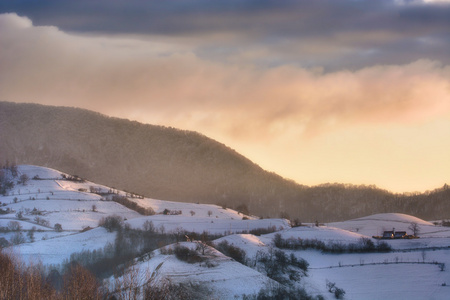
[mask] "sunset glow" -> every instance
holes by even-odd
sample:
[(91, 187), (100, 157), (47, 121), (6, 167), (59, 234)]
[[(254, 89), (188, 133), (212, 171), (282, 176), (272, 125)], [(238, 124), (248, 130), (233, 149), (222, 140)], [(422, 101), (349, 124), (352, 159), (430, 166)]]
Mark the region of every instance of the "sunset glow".
[(329, 182), (375, 185), (396, 192), (423, 191), (436, 188), (450, 182), (450, 22), (450, 1), (296, 1), (292, 2), (264, 1), (188, 1), (132, 1), (68, 1), (56, 6), (56, 1), (41, 1), (49, 4), (38, 7), (33, 1), (7, 2), (0, 3), (0, 101), (32, 102), (50, 105), (81, 107), (112, 116), (200, 132), (229, 146), (266, 169), (302, 184), (313, 185)]

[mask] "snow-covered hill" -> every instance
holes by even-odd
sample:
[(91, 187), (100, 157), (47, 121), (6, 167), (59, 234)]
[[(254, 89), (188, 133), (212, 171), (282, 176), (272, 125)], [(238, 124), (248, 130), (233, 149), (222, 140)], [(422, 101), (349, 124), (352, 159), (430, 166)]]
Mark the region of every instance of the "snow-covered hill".
[[(144, 284), (150, 276), (156, 282), (169, 282), (174, 285), (183, 284), (192, 286), (201, 292), (202, 299), (238, 299), (245, 295), (256, 294), (268, 285), (277, 285), (278, 283), (259, 272), (236, 261), (224, 255), (212, 247), (207, 247), (202, 257), (202, 261), (194, 264), (180, 261), (173, 255), (163, 254), (159, 251), (155, 251), (154, 255), (142, 262), (137, 263), (131, 268), (138, 274), (134, 275), (139, 278), (138, 282)], [(196, 242), (183, 242), (176, 245), (168, 245), (165, 250), (178, 246), (196, 249)], [(125, 280), (122, 276), (118, 281)]]
[(370, 236), (375, 235), (382, 235), (383, 231), (387, 230), (408, 231), (410, 224), (414, 222), (420, 225), (422, 233), (435, 231), (435, 227), (434, 224), (412, 216), (398, 213), (385, 213), (383, 214), (377, 214), (343, 222), (329, 223), (328, 225), (363, 234)]
[[(107, 216), (116, 214), (124, 218), (126, 224), (133, 228), (141, 228), (146, 221), (151, 221), (156, 228), (164, 228), (164, 232), (182, 231), (202, 233), (204, 231), (214, 234), (228, 234), (241, 232), (259, 228), (272, 228), (279, 230), (290, 227), (286, 219), (271, 219), (261, 220), (251, 216), (245, 216), (234, 210), (225, 208), (215, 205), (188, 203), (183, 203), (145, 198), (129, 197), (130, 200), (145, 208), (152, 208), (157, 214), (149, 216), (144, 216), (114, 201), (106, 201), (110, 188), (87, 181), (67, 180), (72, 176), (48, 168), (21, 164), (18, 168), (18, 174), (14, 180), (16, 183), (6, 196), (0, 196), (1, 209), (6, 213), (0, 215), (0, 228), (4, 228), (0, 236), (10, 240), (15, 233), (7, 228), (10, 221), (17, 222), (24, 232), (25, 243), (14, 247), (24, 258), (28, 256), (37, 257), (44, 263), (61, 263), (70, 256), (70, 252), (78, 252), (84, 249), (94, 249), (104, 247), (107, 242), (114, 241), (114, 234), (109, 234), (109, 239), (104, 229), (85, 232), (80, 232), (85, 228), (96, 228), (101, 219)], [(29, 231), (34, 228), (34, 243), (30, 243), (29, 239), (25, 237), (25, 231)], [(30, 179), (24, 184), (17, 182), (24, 174)], [(55, 224), (59, 224), (63, 227), (61, 232), (55, 232), (54, 228)], [(113, 191), (118, 194), (124, 196), (128, 194), (122, 191)], [(163, 214), (164, 210), (177, 214)], [(21, 219), (17, 216), (19, 212), (23, 215)]]
[[(394, 213), (373, 215), (357, 219), (318, 226), (312, 224), (291, 228), (286, 219), (259, 219), (253, 216), (245, 216), (234, 210), (214, 205), (176, 202), (145, 198), (86, 181), (81, 181), (71, 175), (43, 167), (23, 165), (18, 167), (15, 178), (9, 171), (3, 172), (15, 185), (0, 197), (0, 243), (21, 258), (25, 262), (39, 262), (56, 267), (69, 260), (72, 253), (97, 250), (106, 251), (117, 251), (118, 233), (98, 226), (100, 220), (112, 215), (121, 216), (128, 231), (142, 229), (151, 224), (156, 232), (181, 241), (161, 244), (160, 248), (129, 261), (129, 270), (137, 271), (142, 282), (150, 279), (154, 284), (168, 282), (175, 285), (190, 286), (212, 299), (238, 299), (245, 295), (256, 295), (261, 290), (269, 287), (302, 288), (310, 295), (334, 299), (334, 295), (328, 291), (326, 283), (331, 281), (346, 292), (344, 299), (450, 299), (450, 227), (444, 227), (407, 215)], [(370, 237), (382, 234), (384, 230), (410, 231), (411, 222), (419, 226), (419, 238), (408, 240), (384, 240), (393, 250), (389, 252), (343, 253), (337, 254), (312, 248), (276, 247), (274, 240), (321, 242), (326, 247), (332, 245), (360, 245), (364, 239), (373, 241), (375, 247), (378, 242)], [(154, 215), (143, 215), (112, 200), (113, 195), (124, 197), (139, 207), (154, 210)], [(223, 236), (210, 242), (218, 249), (224, 245), (232, 250), (225, 254), (191, 237), (205, 233)], [(180, 260), (174, 252), (175, 248), (180, 246), (195, 250), (199, 256), (198, 261), (188, 262)], [(286, 265), (275, 273), (271, 262)], [(232, 251), (242, 254), (240, 261), (234, 260)], [(114, 289), (114, 282), (125, 278), (110, 279), (110, 287)], [(263, 234), (257, 236), (250, 233), (257, 229)], [(309, 263), (307, 270), (299, 262)]]

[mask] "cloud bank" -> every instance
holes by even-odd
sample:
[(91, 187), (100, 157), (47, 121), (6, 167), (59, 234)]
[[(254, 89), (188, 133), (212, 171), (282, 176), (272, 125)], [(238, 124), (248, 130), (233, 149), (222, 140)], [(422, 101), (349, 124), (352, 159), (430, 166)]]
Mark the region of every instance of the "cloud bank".
[[(204, 45), (196, 34), (191, 36), (151, 34), (141, 35), (68, 32), (57, 27), (36, 25), (28, 18), (12, 13), (0, 14), (0, 100), (81, 107), (114, 116), (198, 131), (229, 145), (267, 169), (306, 184), (316, 184), (329, 181), (375, 184), (398, 191), (421, 190), (437, 187), (450, 179), (450, 163), (447, 158), (450, 145), (450, 64), (434, 55), (398, 63), (381, 63), (354, 68), (336, 68), (306, 67), (284, 58), (273, 64), (260, 63), (256, 57), (269, 57), (273, 50), (253, 44), (238, 55), (226, 52), (220, 59), (202, 52)], [(342, 41), (358, 41), (357, 49), (365, 43), (372, 44), (374, 40), (396, 40), (398, 36), (381, 33), (362, 35), (354, 32), (354, 36), (337, 38)], [(336, 43), (319, 38), (308, 51), (318, 51), (329, 55), (331, 46), (336, 47)], [(208, 44), (214, 40), (227, 41), (234, 47), (239, 37), (223, 32), (205, 39)], [(434, 43), (432, 37), (423, 43)], [(284, 57), (282, 50), (276, 57)]]
[(436, 61), (420, 60), (404, 65), (382, 65), (363, 68), (355, 71), (343, 71), (326, 72), (289, 65), (266, 67), (250, 64), (235, 64), (206, 60), (195, 55), (189, 47), (181, 48), (157, 38), (144, 41), (121, 38), (97, 38), (78, 36), (65, 33), (54, 27), (33, 26), (29, 19), (12, 14), (2, 14), (0, 18), (0, 63), (3, 67), (0, 76), (0, 97), (5, 100), (24, 101), (35, 101), (46, 104), (78, 106), (124, 117), (131, 117), (126, 111), (135, 107), (134, 118), (141, 120), (199, 130), (205, 127), (224, 134), (247, 139), (262, 134), (269, 138), (283, 133), (288, 128), (299, 135), (313, 134), (342, 125), (351, 125), (356, 123), (417, 122), (448, 113), (450, 108), (450, 67)]
[(321, 66), (328, 70), (338, 70), (343, 68), (358, 69), (376, 64), (404, 64), (424, 58), (440, 61), (445, 64), (450, 64), (449, 50), (450, 6), (448, 2), (437, 1), (391, 0), (314, 0), (279, 1), (239, 0), (217, 1), (202, 0), (148, 1), (135, 0), (123, 1), (116, 0), (80, 1), (42, 0), (37, 5), (34, 0), (0, 1), (0, 12), (13, 12), (29, 17), (38, 25), (53, 25), (66, 32), (123, 35), (162, 36), (181, 40), (194, 46), (192, 50), (197, 56), (207, 59), (239, 63), (244, 61), (264, 65), (296, 64), (305, 67)]

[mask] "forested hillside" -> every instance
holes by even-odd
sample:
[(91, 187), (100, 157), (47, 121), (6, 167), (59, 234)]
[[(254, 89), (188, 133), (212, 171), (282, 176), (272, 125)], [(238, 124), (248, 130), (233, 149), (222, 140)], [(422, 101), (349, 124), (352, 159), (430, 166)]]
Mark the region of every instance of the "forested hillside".
[(357, 186), (337, 184), (326, 184), (314, 187), (304, 186), (264, 170), (230, 148), (199, 133), (160, 126), (148, 125), (122, 119), (108, 117), (95, 112), (74, 108), (0, 102), (0, 161), (3, 165), (7, 161), (19, 164), (32, 164), (46, 166), (124, 190), (159, 199), (219, 204), (230, 207), (236, 207), (245, 204), (252, 214), (271, 217), (283, 215), (303, 222), (316, 220), (323, 222), (342, 220), (383, 212), (401, 212), (427, 219), (448, 218), (450, 192), (446, 186), (431, 193), (412, 195), (398, 195), (370, 186)]

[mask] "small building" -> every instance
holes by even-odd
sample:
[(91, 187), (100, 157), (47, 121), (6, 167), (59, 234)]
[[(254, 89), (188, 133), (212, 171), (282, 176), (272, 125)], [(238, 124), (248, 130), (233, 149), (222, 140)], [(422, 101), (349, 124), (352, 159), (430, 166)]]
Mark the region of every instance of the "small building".
[(395, 232), (394, 233), (394, 239), (400, 239), (407, 238), (407, 234), (406, 231), (397, 231)]
[(389, 239), (394, 238), (394, 235), (395, 231), (384, 231), (382, 238), (385, 239)]
[(382, 236), (373, 236), (373, 238), (378, 239), (405, 239), (418, 238), (407, 234), (406, 231), (395, 231), (395, 229), (391, 230), (393, 231), (384, 231)]

